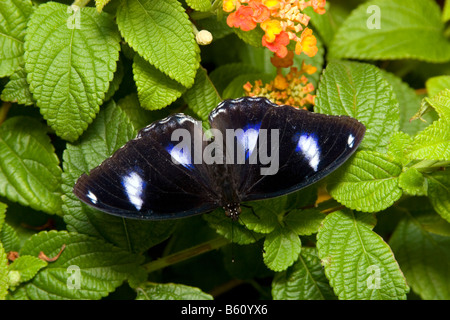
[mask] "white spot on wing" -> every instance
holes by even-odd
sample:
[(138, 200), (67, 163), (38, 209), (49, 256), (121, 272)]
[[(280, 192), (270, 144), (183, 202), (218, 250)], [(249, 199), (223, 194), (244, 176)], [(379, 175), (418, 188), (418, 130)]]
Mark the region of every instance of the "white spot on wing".
[(350, 148), (352, 148), (354, 145), (355, 137), (351, 134), (349, 134), (347, 143)]
[(87, 194), (87, 196), (91, 201), (93, 204), (97, 204), (98, 200), (95, 194), (93, 193), (91, 193), (93, 192), (89, 190)]
[(296, 151), (300, 151), (308, 161), (311, 168), (315, 171), (317, 171), (320, 160), (320, 150), (317, 139), (315, 135), (306, 134), (302, 134), (299, 139)]
[(132, 172), (123, 178), (123, 182), (122, 182), (129, 200), (133, 204), (137, 210), (141, 209), (143, 202), (143, 192), (145, 187), (145, 183), (138, 173)]

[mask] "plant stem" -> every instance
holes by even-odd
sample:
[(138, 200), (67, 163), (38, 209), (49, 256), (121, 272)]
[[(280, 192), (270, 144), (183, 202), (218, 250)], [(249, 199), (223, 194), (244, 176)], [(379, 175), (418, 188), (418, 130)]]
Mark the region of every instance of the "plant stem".
[(217, 249), (229, 243), (229, 241), (222, 237), (218, 237), (195, 246), (178, 252), (158, 259), (150, 262), (144, 265), (144, 267), (147, 271), (149, 273), (166, 267), (188, 259), (201, 254)]
[(4, 122), (7, 116), (9, 110), (12, 104), (10, 103), (12, 102), (3, 102), (3, 103), (0, 108), (0, 125)]

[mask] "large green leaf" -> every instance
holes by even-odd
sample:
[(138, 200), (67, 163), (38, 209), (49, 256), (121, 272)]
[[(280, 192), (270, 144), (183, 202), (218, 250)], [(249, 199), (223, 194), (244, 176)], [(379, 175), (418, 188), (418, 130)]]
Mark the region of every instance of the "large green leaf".
[(33, 300), (64, 299), (99, 299), (107, 295), (120, 285), (126, 280), (134, 284), (145, 279), (145, 270), (139, 266), (143, 261), (143, 257), (127, 252), (101, 240), (81, 234), (71, 233), (64, 231), (50, 231), (37, 234), (29, 239), (20, 250), (20, 255), (29, 255), (37, 257), (41, 251), (48, 257), (53, 258), (64, 248), (60, 256), (53, 262), (49, 263), (47, 267), (41, 269), (33, 279), (25, 285), (27, 295)]
[(425, 175), (427, 179), (428, 183), (428, 194), (430, 201), (437, 213), (438, 213), (445, 219), (450, 223), (450, 172), (448, 169), (444, 171), (438, 171), (430, 173)]
[(315, 248), (303, 248), (297, 262), (286, 270), (275, 275), (272, 284), (272, 293), (273, 299), (280, 300), (323, 300), (336, 299), (326, 277), (316, 250)]
[(47, 134), (47, 128), (37, 120), (27, 117), (17, 116), (9, 119), (0, 126), (0, 195), (5, 196), (11, 200), (30, 207), (34, 209), (44, 211), (51, 214), (61, 214), (61, 169), (59, 166), (59, 160)]
[(179, 284), (169, 283), (163, 284), (147, 282), (141, 285), (136, 289), (137, 293), (136, 300), (212, 300), (213, 297), (197, 288), (185, 285)]
[(328, 215), (319, 230), (317, 246), (320, 258), (325, 268), (325, 274), (339, 299), (352, 300), (370, 299), (377, 300), (406, 299), (406, 294), (409, 290), (404, 277), (389, 246), (372, 229), (375, 224), (375, 219), (372, 214), (364, 213), (357, 214), (347, 210), (334, 212)]
[(442, 22), (438, 5), (433, 0), (375, 0), (366, 2), (353, 11), (336, 33), (330, 47), (330, 58), (345, 58), (365, 60), (370, 59), (376, 60), (385, 59), (415, 59), (433, 62), (445, 62), (450, 60), (450, 43), (444, 36), (443, 32), (444, 26)]
[(0, 8), (0, 78), (11, 75), (19, 66), (23, 64), (23, 56), (24, 50), (23, 45), (26, 32), (27, 22), (33, 11), (33, 7), (31, 1), (27, 0), (2, 0)]
[(5, 86), (1, 94), (1, 99), (4, 101), (14, 102), (25, 105), (33, 105), (34, 103), (32, 95), (29, 89), (29, 85), (26, 79), (27, 75), (23, 68), (20, 67), (11, 75), (10, 80)]
[(75, 141), (94, 119), (105, 96), (116, 69), (116, 62), (119, 57), (119, 44), (120, 38), (114, 23), (112, 17), (105, 13), (100, 14), (93, 8), (82, 8), (76, 13), (71, 13), (65, 5), (53, 2), (49, 2), (39, 6), (29, 21), (25, 41), (25, 69), (28, 74), (27, 78), (34, 98), (44, 117), (59, 136), (68, 141)]
[(203, 120), (207, 120), (209, 115), (210, 111), (216, 107), (222, 100), (213, 84), (207, 74), (207, 71), (203, 68), (199, 68), (195, 80), (194, 84), (191, 88), (187, 90), (183, 96), (184, 99), (190, 108)]
[(4, 249), (2, 243), (0, 243), (0, 300), (4, 300), (7, 294), (7, 293), (9, 287), (8, 280), (8, 262), (5, 250)]
[(412, 218), (408, 218), (401, 221), (398, 225), (389, 242), (411, 288), (424, 299), (429, 300), (450, 300), (450, 237), (440, 235), (425, 229), (426, 228), (419, 219)]
[(298, 259), (301, 248), (301, 241), (296, 232), (286, 227), (278, 227), (266, 236), (264, 243), (264, 249), (265, 251), (263, 255), (265, 264), (272, 270), (277, 271), (281, 271), (286, 270), (290, 266)]
[(173, 79), (177, 81), (186, 87), (190, 87), (194, 82), (194, 78), (199, 65), (199, 49), (195, 40), (191, 24), (188, 17), (180, 3), (176, 0), (124, 0), (119, 7), (117, 13), (117, 23), (121, 33), (130, 46), (138, 52), (140, 56)]
[(412, 160), (419, 159), (450, 161), (450, 121), (443, 118), (435, 121), (425, 129), (417, 134), (414, 138), (414, 140), (407, 150), (407, 157)]
[(330, 176), (327, 183), (327, 187), (331, 196), (347, 207), (355, 210), (369, 212), (376, 212), (387, 208), (400, 198), (402, 192), (398, 185), (398, 178), (402, 170), (401, 165), (393, 161), (386, 155), (370, 151), (359, 151), (341, 168)]
[(150, 110), (157, 110), (165, 107), (174, 101), (182, 95), (186, 88), (157, 69), (137, 54), (134, 57), (133, 67), (134, 81), (135, 79), (140, 102), (143, 108)]
[(366, 149), (382, 152), (385, 152), (391, 134), (398, 130), (399, 126), (399, 112), (398, 103), (392, 87), (386, 81), (379, 69), (374, 66), (366, 64), (353, 62), (334, 61), (327, 65), (319, 84), (315, 108), (315, 112), (337, 115), (348, 115), (357, 119), (363, 123), (367, 129), (363, 140), (360, 147)]

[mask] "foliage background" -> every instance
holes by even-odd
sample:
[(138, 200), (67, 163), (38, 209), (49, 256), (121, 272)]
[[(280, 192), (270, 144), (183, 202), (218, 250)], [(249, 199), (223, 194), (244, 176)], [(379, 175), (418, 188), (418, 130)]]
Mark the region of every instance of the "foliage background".
[[(317, 185), (284, 197), (251, 203), (259, 218), (244, 210), (241, 223), (234, 223), (221, 212), (174, 221), (153, 222), (128, 220), (106, 215), (83, 204), (70, 192), (79, 175), (98, 165), (146, 125), (173, 112), (185, 112), (203, 120), (222, 99), (243, 96), (243, 84), (260, 79), (270, 81), (277, 73), (270, 61), (272, 53), (261, 46), (261, 30), (244, 31), (227, 27), (220, 1), (196, 0), (124, 0), (98, 1), (88, 4), (78, 1), (81, 11), (74, 10), (68, 2), (2, 0), (0, 8), (0, 85), (2, 105), (0, 111), (0, 299), (224, 299), (228, 297), (278, 299), (450, 299), (450, 176), (448, 168), (450, 155), (450, 28), (450, 1), (413, 0), (329, 1), (325, 15), (307, 11), (318, 42), (318, 53), (312, 58), (302, 55), (294, 57), (294, 65), (300, 68), (303, 59), (318, 69), (309, 79), (317, 87), (314, 112), (351, 115), (364, 123), (368, 132), (358, 152), (342, 168)], [(195, 41), (193, 26), (211, 31), (214, 42), (201, 48)], [(380, 10), (381, 28), (371, 28), (376, 8)], [(77, 266), (79, 271), (70, 271), (70, 266)]]

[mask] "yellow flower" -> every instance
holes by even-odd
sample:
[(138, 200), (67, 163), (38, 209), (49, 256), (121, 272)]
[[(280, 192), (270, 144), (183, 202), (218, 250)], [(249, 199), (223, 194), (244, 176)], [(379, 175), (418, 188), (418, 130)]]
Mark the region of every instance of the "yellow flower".
[(226, 12), (231, 12), (236, 8), (235, 1), (236, 0), (223, 0), (223, 10)]
[(267, 20), (263, 22), (262, 22), (260, 26), (265, 32), (265, 38), (266, 42), (270, 42), (270, 43), (275, 41), (276, 35), (280, 34), (283, 29), (279, 20)]
[(317, 53), (318, 49), (316, 45), (317, 44), (317, 40), (313, 34), (312, 36), (312, 30), (308, 28), (305, 28), (302, 33), (299, 40), (297, 42), (295, 48), (295, 52), (296, 54), (300, 54), (302, 52), (311, 57), (312, 57)]

